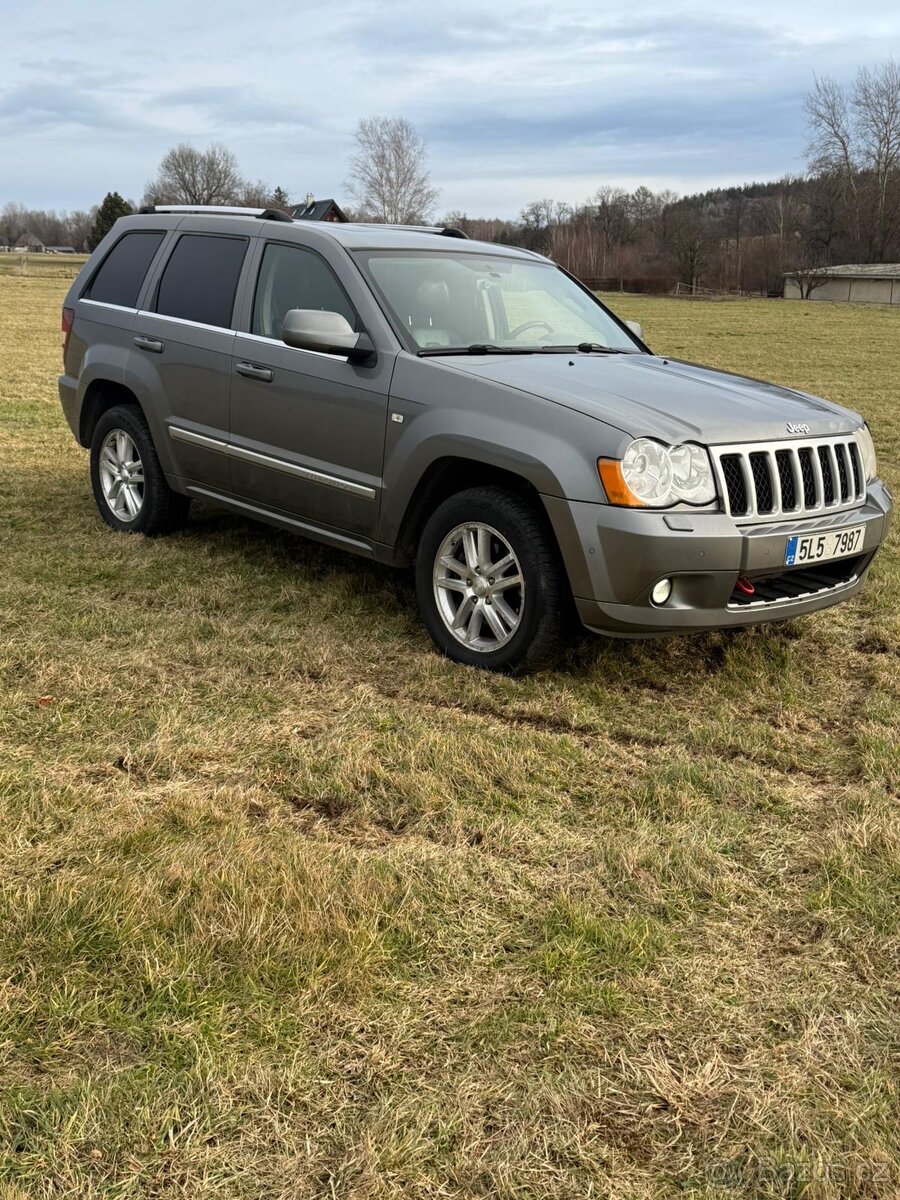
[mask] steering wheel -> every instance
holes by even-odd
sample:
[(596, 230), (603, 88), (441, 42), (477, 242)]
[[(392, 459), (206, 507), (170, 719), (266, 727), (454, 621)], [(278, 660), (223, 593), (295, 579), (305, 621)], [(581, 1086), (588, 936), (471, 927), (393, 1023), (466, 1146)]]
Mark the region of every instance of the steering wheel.
[(548, 335), (553, 333), (553, 328), (545, 321), (538, 320), (526, 322), (518, 326), (509, 333), (510, 338), (515, 339), (521, 334), (532, 329), (542, 328)]

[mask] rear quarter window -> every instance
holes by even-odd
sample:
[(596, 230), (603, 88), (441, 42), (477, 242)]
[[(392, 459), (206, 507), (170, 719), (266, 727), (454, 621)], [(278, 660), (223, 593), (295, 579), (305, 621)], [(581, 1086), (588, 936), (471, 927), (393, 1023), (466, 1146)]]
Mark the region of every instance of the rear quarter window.
[(94, 275), (82, 298), (129, 308), (135, 307), (147, 271), (164, 237), (164, 231), (135, 231), (124, 234), (113, 246)]
[(209, 325), (230, 328), (237, 286), (249, 239), (200, 234), (183, 234), (178, 240), (166, 265), (157, 292), (156, 313)]

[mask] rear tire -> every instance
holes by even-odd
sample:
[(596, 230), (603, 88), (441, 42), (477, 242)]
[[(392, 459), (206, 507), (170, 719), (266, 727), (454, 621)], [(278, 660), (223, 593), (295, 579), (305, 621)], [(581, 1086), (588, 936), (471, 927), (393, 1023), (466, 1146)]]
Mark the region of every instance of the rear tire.
[(93, 493), (101, 517), (110, 527), (120, 532), (159, 536), (174, 532), (186, 522), (191, 500), (170, 488), (158, 459), (147, 422), (139, 408), (129, 405), (120, 405), (107, 410), (99, 419), (92, 435), (90, 451), (90, 470)]
[(544, 520), (528, 501), (499, 487), (485, 486), (464, 490), (442, 503), (425, 524), (416, 555), (416, 589), (422, 619), (438, 649), (453, 660), (484, 669), (513, 674), (535, 670), (555, 660), (565, 646), (570, 629), (571, 597), (556, 545)]

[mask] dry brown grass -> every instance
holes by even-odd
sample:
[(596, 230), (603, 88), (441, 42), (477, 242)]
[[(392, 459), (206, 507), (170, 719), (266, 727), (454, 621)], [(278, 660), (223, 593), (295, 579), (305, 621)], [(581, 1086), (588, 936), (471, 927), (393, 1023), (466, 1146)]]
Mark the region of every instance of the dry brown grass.
[[(632, 645), (585, 640), (557, 670), (521, 681), (489, 677), (450, 664), (431, 653), (405, 577), (208, 509), (197, 509), (186, 532), (164, 542), (114, 536), (93, 514), (84, 458), (63, 424), (55, 393), (62, 279), (0, 278), (0, 970), (0, 1197), (26, 1197), (616, 1197), (896, 1197), (900, 1181), (897, 1063), (900, 740), (900, 563), (894, 538), (858, 600), (791, 626)], [(900, 312), (779, 303), (691, 305), (637, 298), (618, 304), (661, 350), (821, 391), (868, 413), (889, 483), (900, 482), (896, 392)]]

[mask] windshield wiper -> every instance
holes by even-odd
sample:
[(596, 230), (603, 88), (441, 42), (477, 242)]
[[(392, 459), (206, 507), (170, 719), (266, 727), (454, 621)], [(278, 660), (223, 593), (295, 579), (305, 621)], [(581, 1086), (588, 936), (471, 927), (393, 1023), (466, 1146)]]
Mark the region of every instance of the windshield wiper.
[(574, 352), (585, 353), (626, 354), (633, 353), (626, 349), (611, 347), (603, 344), (590, 342), (583, 342), (576, 345), (556, 346), (547, 346), (542, 348), (546, 352), (560, 353), (565, 352), (570, 353)]
[(418, 357), (453, 355), (525, 354), (541, 353), (540, 348), (520, 347), (503, 347), (485, 343), (477, 343), (464, 347), (442, 347), (421, 349), (417, 353)]
[(616, 348), (597, 343), (584, 342), (576, 345), (510, 346), (499, 346), (488, 343), (475, 343), (465, 347), (431, 347), (417, 351), (418, 357), (460, 355), (477, 355), (506, 354), (513, 355), (583, 353), (625, 354), (636, 353), (625, 349)]

